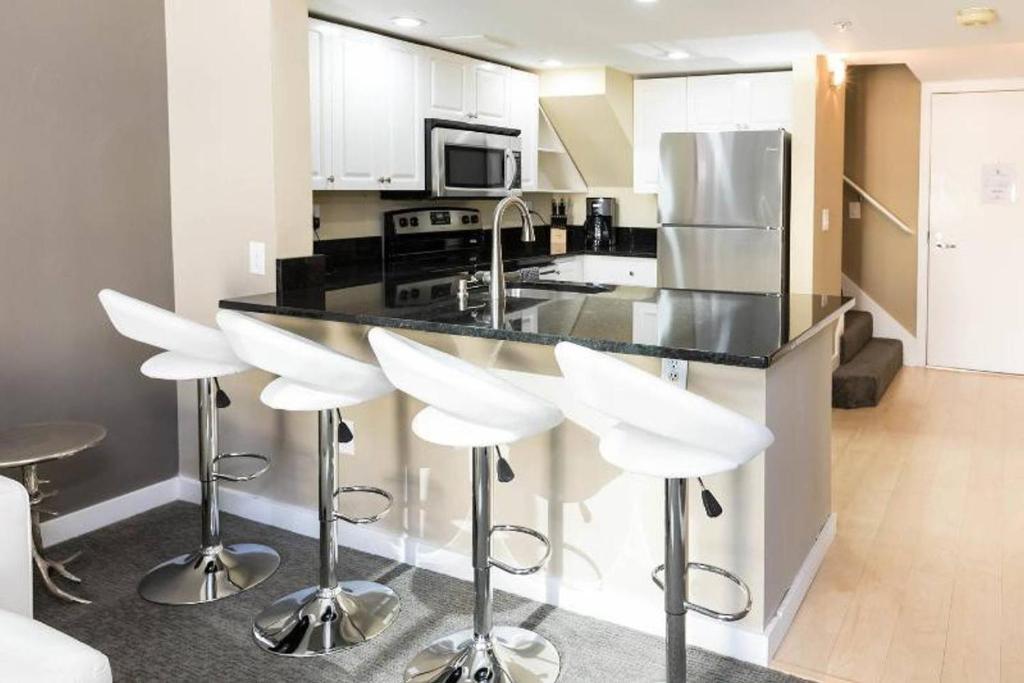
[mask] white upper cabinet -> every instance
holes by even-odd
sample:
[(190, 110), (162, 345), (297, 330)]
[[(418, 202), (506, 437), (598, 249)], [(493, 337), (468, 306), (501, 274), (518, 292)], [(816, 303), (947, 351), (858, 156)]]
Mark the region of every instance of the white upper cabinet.
[(425, 60), (415, 47), (398, 41), (388, 40), (381, 46), (382, 70), (380, 81), (382, 111), (383, 116), (376, 126), (383, 138), (378, 145), (384, 157), (378, 167), (380, 175), (388, 190), (416, 190), (425, 188), (424, 129), (424, 120), (421, 89), (425, 79)]
[(687, 130), (687, 78), (664, 78), (637, 80), (634, 86), (634, 190), (639, 193), (654, 193), (658, 191), (659, 175), (659, 146), (661, 134), (665, 132), (678, 132)]
[(524, 191), (537, 190), (538, 155), (539, 95), (539, 78), (535, 74), (509, 69), (508, 80), (507, 113), (507, 126), (521, 130), (521, 186)]
[(330, 142), (332, 138), (330, 129), (331, 117), (331, 84), (329, 70), (330, 58), (328, 52), (329, 39), (323, 25), (310, 25), (308, 36), (309, 60), (310, 115), (312, 188), (318, 190), (328, 189), (331, 164), (331, 155)]
[(657, 193), (660, 164), (659, 153), (660, 136), (666, 132), (710, 132), (739, 130), (792, 129), (792, 71), (648, 79), (637, 80), (634, 85), (634, 190), (639, 193)]
[(751, 130), (784, 128), (788, 130), (792, 128), (792, 105), (793, 96), (791, 71), (749, 74), (746, 79), (749, 83), (746, 116), (746, 124)]
[(455, 119), (467, 118), (469, 97), (464, 58), (437, 50), (430, 50), (429, 65), (428, 111), (426, 116), (430, 118)]
[(489, 125), (502, 126), (507, 125), (508, 74), (509, 68), (484, 62), (473, 62), (468, 68), (471, 82), (470, 95), (472, 103), (469, 113), (470, 117), (476, 122)]
[(735, 76), (731, 75), (710, 76), (692, 77), (688, 79), (687, 104), (688, 130), (698, 132), (709, 132), (740, 129), (739, 111), (740, 85)]
[(427, 110), (427, 117), (478, 123), (504, 127), (507, 123), (508, 76), (510, 70), (505, 67), (434, 49), (428, 49), (430, 65)]
[(344, 190), (424, 190), (423, 125), (423, 89), (426, 62), (418, 47), (373, 33), (310, 19), (310, 71), (312, 158), (312, 189)]

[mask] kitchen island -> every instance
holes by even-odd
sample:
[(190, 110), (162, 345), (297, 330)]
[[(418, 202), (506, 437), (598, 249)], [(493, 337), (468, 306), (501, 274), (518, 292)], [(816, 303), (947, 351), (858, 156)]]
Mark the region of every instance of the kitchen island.
[[(714, 520), (697, 511), (690, 515), (691, 559), (720, 566), (741, 576), (751, 588), (754, 608), (744, 620), (728, 625), (690, 613), (690, 643), (751, 661), (766, 664), (783, 636), (835, 530), (830, 498), (831, 378), (836, 324), (853, 302), (830, 296), (790, 294), (781, 296), (561, 283), (510, 283), (505, 327), (492, 328), (484, 288), (459, 305), (450, 278), (384, 274), (367, 284), (331, 289), (306, 289), (223, 300), (220, 307), (248, 312), (361, 359), (373, 360), (365, 335), (370, 326), (394, 327), (414, 339), (469, 360), (559, 404), (570, 419), (553, 431), (516, 444), (509, 456), (517, 475), (514, 482), (495, 486), (495, 521), (533, 527), (550, 536), (554, 548), (549, 566), (537, 576), (505, 583), (496, 575), (496, 587), (656, 634), (663, 630), (662, 595), (649, 579), (651, 569), (662, 562), (663, 526), (662, 481), (625, 473), (604, 461), (597, 452), (598, 437), (611, 423), (574, 402), (560, 379), (552, 346), (563, 339), (615, 354), (645, 370), (686, 384), (687, 388), (768, 425), (777, 439), (766, 452), (740, 469), (705, 480), (726, 511)], [(399, 393), (353, 409), (345, 417), (355, 423), (356, 455), (341, 464), (345, 481), (384, 486), (395, 494), (395, 510), (373, 529), (344, 530), (342, 542), (415, 565), (468, 577), (469, 519), (468, 458), (421, 441), (410, 433), (409, 422), (421, 406)], [(316, 447), (301, 430), (288, 430), (272, 476), (260, 494), (283, 504), (305, 505), (309, 498), (300, 493)], [(738, 598), (726, 582), (695, 575), (690, 592), (696, 601), (729, 611)], [(495, 538), (497, 551), (523, 564), (536, 560), (534, 544)]]

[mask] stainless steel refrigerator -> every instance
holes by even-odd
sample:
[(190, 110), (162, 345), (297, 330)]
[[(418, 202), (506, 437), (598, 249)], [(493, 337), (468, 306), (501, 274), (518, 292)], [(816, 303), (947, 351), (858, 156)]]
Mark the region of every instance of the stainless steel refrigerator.
[(783, 130), (697, 133), (664, 133), (660, 141), (660, 166), (658, 254), (658, 277), (660, 287), (741, 292), (778, 293), (788, 292), (789, 134)]

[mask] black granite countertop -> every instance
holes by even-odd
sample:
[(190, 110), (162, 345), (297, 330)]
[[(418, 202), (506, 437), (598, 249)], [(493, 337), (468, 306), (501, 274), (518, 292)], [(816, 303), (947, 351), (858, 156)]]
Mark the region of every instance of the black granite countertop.
[[(351, 285), (339, 286), (329, 280), (326, 288), (302, 289), (222, 300), (221, 308), (368, 325), (552, 345), (566, 339), (602, 351), (758, 368), (766, 368), (834, 320), (853, 304), (850, 299), (833, 296), (790, 294), (784, 296), (543, 282), (508, 286), (507, 323), (502, 329), (491, 329), (486, 288), (473, 292), (470, 303), (474, 310), (460, 310), (454, 295), (447, 292), (448, 284), (441, 284), (429, 303), (414, 305), (397, 303), (397, 287), (419, 284), (410, 274), (388, 275), (377, 267), (350, 278)], [(426, 292), (433, 288), (436, 276), (426, 283)]]

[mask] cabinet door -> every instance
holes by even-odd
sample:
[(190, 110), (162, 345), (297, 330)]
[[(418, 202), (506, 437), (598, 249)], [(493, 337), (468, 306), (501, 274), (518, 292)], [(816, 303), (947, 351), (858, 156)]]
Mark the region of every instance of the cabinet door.
[(747, 107), (745, 124), (750, 129), (760, 130), (784, 128), (791, 129), (792, 113), (792, 71), (782, 71), (747, 75), (743, 78), (749, 82)]
[(521, 184), (524, 191), (537, 190), (538, 149), (539, 95), (539, 78), (535, 74), (510, 69), (508, 81), (508, 126), (520, 130), (522, 168), (521, 173)]
[(565, 257), (556, 259), (553, 272), (541, 275), (541, 280), (568, 282), (584, 282), (583, 273), (582, 257)]
[(615, 256), (585, 255), (583, 259), (583, 274), (585, 281), (602, 284), (650, 287), (655, 287), (657, 280), (657, 266), (656, 259), (648, 258), (636, 258)]
[(730, 75), (710, 76), (692, 77), (687, 80), (687, 129), (696, 132), (706, 132), (730, 130), (736, 130), (739, 123), (737, 108), (737, 82), (735, 77)]
[(502, 66), (480, 62), (473, 62), (468, 68), (471, 84), (470, 92), (472, 105), (469, 109), (469, 117), (478, 123), (497, 126), (505, 126), (507, 121), (507, 91), (508, 69)]
[(376, 132), (381, 123), (378, 118), (380, 93), (379, 78), (381, 72), (379, 39), (362, 32), (342, 32), (334, 43), (333, 71), (334, 106), (333, 125), (333, 154), (334, 188), (348, 190), (378, 189), (381, 185), (379, 181), (377, 150), (380, 140)]
[(427, 102), (427, 116), (431, 118), (454, 119), (465, 119), (469, 100), (467, 95), (468, 81), (465, 68), (467, 60), (458, 56), (431, 50), (429, 58), (429, 84)]
[(330, 189), (333, 178), (331, 167), (331, 121), (332, 115), (331, 100), (332, 94), (330, 78), (330, 29), (319, 22), (311, 21), (308, 33), (309, 65), (310, 113), (312, 190)]
[(381, 66), (379, 78), (381, 115), (375, 126), (379, 134), (377, 153), (378, 167), (376, 175), (385, 178), (384, 187), (389, 190), (424, 190), (424, 129), (421, 90), (424, 76), (423, 59), (416, 46), (398, 41), (385, 40), (380, 46), (378, 60)]
[(637, 80), (634, 86), (634, 190), (638, 193), (657, 193), (659, 181), (659, 146), (661, 133), (685, 131), (687, 118), (687, 78), (665, 78)]

